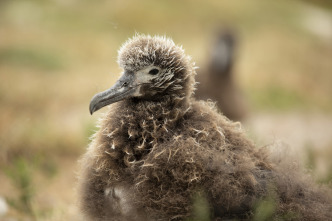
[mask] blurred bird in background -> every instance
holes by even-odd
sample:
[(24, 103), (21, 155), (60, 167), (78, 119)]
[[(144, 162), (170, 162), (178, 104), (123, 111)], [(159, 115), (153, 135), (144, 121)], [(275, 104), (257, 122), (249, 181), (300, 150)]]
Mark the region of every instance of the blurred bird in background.
[[(0, 0), (0, 195), (5, 202), (0, 209), (0, 221), (27, 220), (49, 221), (82, 220), (75, 203), (76, 195), (74, 189), (76, 181), (77, 160), (86, 150), (90, 137), (97, 129), (96, 122), (106, 108), (91, 117), (86, 106), (91, 96), (115, 82), (118, 77), (119, 69), (115, 61), (116, 49), (123, 41), (138, 32), (154, 35), (167, 35), (183, 46), (196, 62), (199, 68), (196, 80), (200, 81), (196, 95), (200, 99), (211, 99), (218, 105), (221, 112), (233, 120), (240, 120), (258, 147), (281, 141), (290, 145), (290, 151), (301, 157), (300, 162), (314, 174), (315, 182), (331, 184), (332, 178), (332, 74), (332, 0), (256, 1), (222, 1), (208, 0), (203, 3), (199, 0), (187, 1), (156, 1), (152, 0), (132, 1), (107, 1), (49, 0)], [(236, 110), (244, 110), (244, 117), (231, 117), (236, 111), (228, 111), (228, 104), (219, 102), (217, 96), (225, 96), (233, 108), (240, 103), (245, 105)], [(269, 220), (266, 214), (274, 204), (264, 202), (258, 207), (256, 220)], [(228, 73), (228, 77), (209, 76), (214, 73), (212, 65)], [(210, 89), (221, 90), (215, 98), (211, 95), (205, 96)], [(197, 211), (204, 209), (204, 200), (197, 200)], [(205, 87), (204, 97), (199, 97), (206, 80), (213, 83)], [(225, 23), (226, 30), (210, 32)], [(226, 95), (226, 87), (238, 92)], [(226, 32), (233, 37), (217, 37)], [(225, 60), (219, 62), (218, 57)]]
[(234, 31), (230, 29), (221, 29), (216, 32), (209, 51), (206, 64), (197, 70), (198, 74), (196, 78), (198, 82), (196, 94), (196, 98), (205, 100), (210, 99), (216, 102), (218, 109), (231, 120), (238, 121), (243, 120), (247, 112), (247, 105), (244, 97), (237, 85), (234, 75), (233, 70), (234, 63), (236, 59), (235, 56), (237, 44), (237, 37)]

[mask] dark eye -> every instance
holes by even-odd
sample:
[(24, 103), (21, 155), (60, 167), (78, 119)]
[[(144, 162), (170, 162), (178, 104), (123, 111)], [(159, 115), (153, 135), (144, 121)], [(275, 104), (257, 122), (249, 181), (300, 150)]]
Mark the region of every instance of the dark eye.
[(159, 70), (157, 69), (151, 69), (149, 72), (149, 74), (154, 75), (158, 74), (159, 72)]

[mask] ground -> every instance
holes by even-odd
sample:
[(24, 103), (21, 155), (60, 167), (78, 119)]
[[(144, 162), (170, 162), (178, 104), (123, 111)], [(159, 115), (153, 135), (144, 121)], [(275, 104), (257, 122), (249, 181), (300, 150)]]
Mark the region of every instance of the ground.
[(126, 39), (138, 32), (153, 34), (166, 34), (184, 47), (197, 63), (197, 67), (204, 67), (208, 47), (215, 29), (222, 27), (233, 28), (238, 35), (239, 42), (234, 72), (237, 83), (249, 105), (248, 117), (242, 124), (250, 136), (260, 146), (281, 142), (286, 144), (311, 173), (315, 173), (317, 182), (329, 183), (332, 177), (330, 159), (332, 155), (332, 103), (330, 97), (332, 93), (332, 19), (331, 4), (327, 1), (290, 1), (277, 2), (257, 1), (207, 1), (203, 4), (199, 1), (157, 1), (147, 0), (138, 2), (130, 1), (95, 1), (32, 0), (0, 1), (0, 103), (1, 107), (0, 122), (0, 196), (4, 197), (9, 205), (9, 211), (0, 220), (81, 220), (75, 204), (77, 161), (84, 152), (96, 127), (97, 120), (107, 108), (91, 117), (88, 110), (89, 101), (94, 94), (110, 87), (121, 71), (116, 63), (117, 50)]

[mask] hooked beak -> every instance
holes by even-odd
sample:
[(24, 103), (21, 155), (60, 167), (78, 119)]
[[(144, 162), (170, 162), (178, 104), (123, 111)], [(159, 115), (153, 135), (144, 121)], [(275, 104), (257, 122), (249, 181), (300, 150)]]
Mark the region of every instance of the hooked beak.
[(140, 87), (139, 86), (135, 81), (135, 77), (134, 73), (130, 72), (125, 72), (115, 84), (109, 89), (99, 93), (95, 95), (92, 99), (90, 103), (89, 109), (91, 115), (95, 112), (103, 107), (121, 100), (131, 97), (135, 96), (136, 92), (138, 92)]

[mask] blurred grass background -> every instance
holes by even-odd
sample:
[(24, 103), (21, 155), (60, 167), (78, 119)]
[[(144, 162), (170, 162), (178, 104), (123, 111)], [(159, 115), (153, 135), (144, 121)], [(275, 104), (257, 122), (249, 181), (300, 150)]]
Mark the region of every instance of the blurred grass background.
[(9, 220), (80, 220), (75, 204), (75, 175), (77, 160), (85, 150), (91, 135), (96, 129), (96, 122), (101, 113), (90, 117), (87, 105), (94, 94), (109, 87), (116, 79), (120, 70), (116, 63), (117, 50), (124, 41), (136, 33), (157, 34), (171, 36), (177, 44), (182, 44), (200, 67), (204, 65), (213, 32), (220, 27), (232, 28), (238, 33), (239, 41), (235, 70), (237, 82), (244, 92), (250, 106), (250, 116), (246, 124), (253, 138), (262, 144), (273, 142), (276, 136), (286, 137), (286, 141), (298, 151), (305, 153), (307, 167), (314, 173), (319, 170), (318, 181), (329, 182), (332, 176), (330, 158), (332, 154), (332, 56), (332, 5), (330, 1), (268, 1), (264, 0), (246, 1), (183, 0), (156, 1), (86, 0), (0, 0), (0, 187), (0, 193), (10, 205), (9, 213), (0, 219)]

